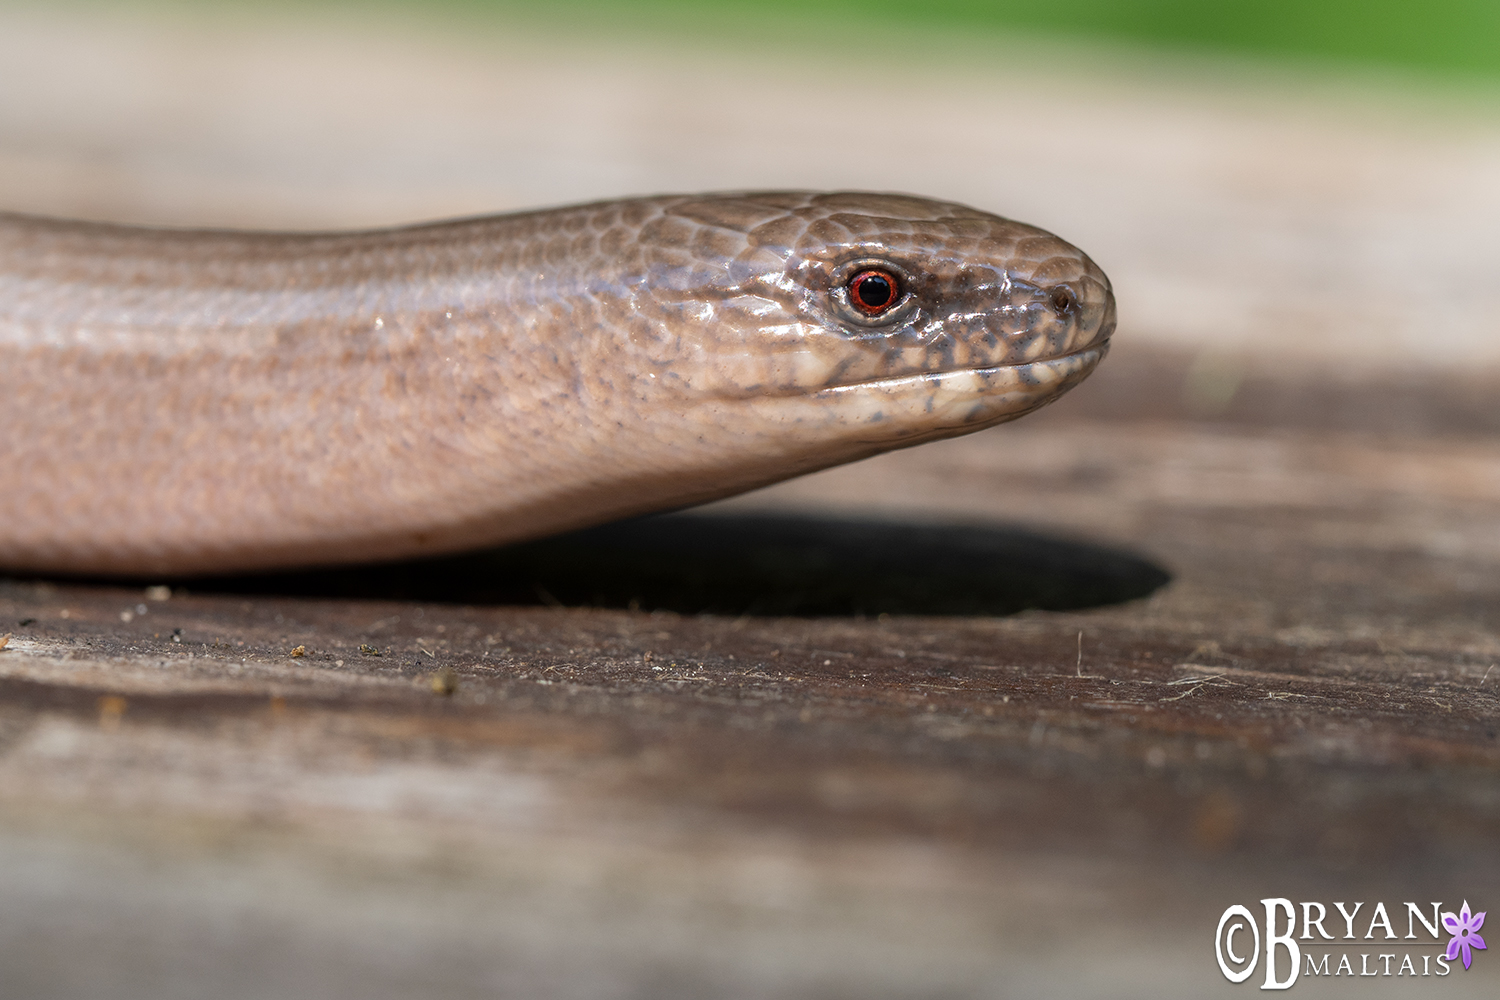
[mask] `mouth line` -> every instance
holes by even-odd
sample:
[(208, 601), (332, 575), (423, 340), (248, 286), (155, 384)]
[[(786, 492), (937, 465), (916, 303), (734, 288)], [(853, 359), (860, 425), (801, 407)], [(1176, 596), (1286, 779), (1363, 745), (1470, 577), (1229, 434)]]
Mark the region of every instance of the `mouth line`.
[[(1089, 355), (1096, 355), (1095, 364), (1104, 355), (1109, 343), (1108, 338), (1068, 353), (1016, 364), (990, 365), (946, 369), (873, 379), (822, 387), (816, 393), (842, 393), (872, 389), (885, 390), (939, 384), (947, 377), (962, 375), (984, 375), (1009, 371), (1016, 372), (1037, 368), (1052, 370)], [(1038, 384), (1036, 388), (1043, 389), (1048, 387)]]

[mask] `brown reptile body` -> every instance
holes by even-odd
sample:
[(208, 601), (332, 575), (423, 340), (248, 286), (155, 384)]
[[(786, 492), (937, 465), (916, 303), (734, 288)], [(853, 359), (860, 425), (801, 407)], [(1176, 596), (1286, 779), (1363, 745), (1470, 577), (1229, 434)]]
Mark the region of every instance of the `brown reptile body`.
[[(397, 229), (337, 234), (285, 234), (145, 229), (0, 215), (0, 427), (4, 427), (0, 569), (86, 573), (175, 574), (395, 558), (511, 541), (724, 496), (873, 453), (982, 428), (1036, 409), (1084, 377), (1102, 358), (1115, 320), (1109, 281), (1084, 254), (1049, 233), (962, 206), (910, 197), (853, 193), (774, 192), (646, 198)], [(850, 280), (872, 266), (899, 279), (900, 302), (872, 317), (850, 300)]]

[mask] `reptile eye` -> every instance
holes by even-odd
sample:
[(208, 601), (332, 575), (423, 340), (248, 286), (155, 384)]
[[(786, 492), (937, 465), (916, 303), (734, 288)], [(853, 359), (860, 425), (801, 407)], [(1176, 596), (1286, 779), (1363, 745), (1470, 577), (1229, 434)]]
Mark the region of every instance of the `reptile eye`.
[(849, 301), (861, 312), (868, 316), (877, 316), (892, 307), (900, 297), (900, 287), (897, 277), (887, 270), (869, 269), (856, 274), (848, 283)]
[(1076, 306), (1076, 300), (1072, 292), (1068, 288), (1060, 286), (1051, 291), (1051, 302), (1055, 310), (1059, 313), (1066, 313)]

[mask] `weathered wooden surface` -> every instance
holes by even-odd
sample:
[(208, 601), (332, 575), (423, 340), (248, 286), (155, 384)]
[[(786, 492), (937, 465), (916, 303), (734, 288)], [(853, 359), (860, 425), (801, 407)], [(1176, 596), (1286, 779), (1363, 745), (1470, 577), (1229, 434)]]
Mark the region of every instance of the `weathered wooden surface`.
[[(1403, 438), (1344, 427), (1129, 419), (1102, 374), (1094, 394), (1010, 428), (838, 470), (723, 507), (676, 548), (667, 521), (650, 533), (607, 532), (602, 574), (558, 543), (519, 563), (491, 555), (424, 566), (189, 585), (163, 602), (139, 587), (15, 581), (0, 591), (0, 612), (15, 635), (0, 657), (0, 839), (21, 863), (0, 875), (0, 977), (16, 995), (155, 995), (205, 984), (234, 995), (480, 995), (498, 986), (535, 995), (991, 995), (1017, 991), (1197, 992), (1224, 985), (1212, 963), (1212, 927), (1224, 906), (1265, 898), (1494, 899), (1500, 820), (1496, 611), (1500, 484), (1490, 438), (1459, 433)], [(900, 603), (1011, 597), (1016, 577), (1041, 579), (1053, 595), (1159, 583), (1161, 568), (1173, 579), (1146, 598), (1114, 606), (1006, 616), (906, 614)], [(756, 615), (755, 600), (788, 601), (781, 554), (758, 547), (770, 529), (747, 512), (780, 509), (794, 534), (811, 524), (834, 539), (795, 567), (805, 601), (882, 601), (881, 581), (899, 595), (862, 615)], [(966, 596), (951, 593), (953, 537), (849, 523), (851, 510), (892, 523), (1025, 525), (978, 538)], [(627, 607), (548, 607), (555, 594), (628, 575), (633, 545), (646, 558), (636, 611), (625, 582), (604, 597)], [(696, 616), (651, 608), (652, 594), (669, 602), (694, 594), (719, 612)], [(892, 549), (850, 571), (840, 560), (881, 539)], [(534, 587), (531, 606), (488, 603), (483, 594)], [(770, 596), (735, 583), (739, 572), (784, 579)], [(1012, 547), (1010, 564), (983, 562), (996, 537)], [(1484, 961), (1461, 984), (1494, 989)], [(872, 494), (906, 515), (869, 510)]]
[[(1446, 182), (1425, 200), (1410, 194), (1437, 170), (1417, 151), (1376, 157), (1368, 188), (1330, 184), (1360, 151), (1403, 149), (1406, 133), (1309, 128), (1265, 119), (1283, 173), (1204, 167), (1153, 238), (1133, 200), (1086, 201), (1151, 170), (1143, 159), (1092, 165), (1093, 190), (1064, 141), (1050, 205), (1082, 190), (1068, 235), (1144, 247), (1112, 271), (1122, 280), (1122, 309), (1180, 324), (1125, 323), (1115, 356), (1073, 397), (1018, 424), (824, 473), (688, 516), (434, 564), (216, 581), (5, 581), (0, 590), (0, 907), (0, 997), (784, 997), (1193, 996), (1234, 991), (1213, 963), (1213, 928), (1225, 906), (1264, 899), (1385, 901), (1404, 936), (1403, 900), (1500, 901), (1500, 420), (1485, 287), (1442, 286), (1446, 258), (1373, 254), (1289, 289), (1280, 247), (1364, 246), (1397, 223), (1472, 262), (1487, 201), (1461, 219), (1448, 202), (1485, 170), (1448, 149)], [(0, 138), (0, 169), (22, 209), (78, 207), (28, 163), (71, 162), (99, 214), (327, 213), (380, 218), (357, 190), (340, 202), (278, 196), (281, 168), (203, 139), (246, 172), (207, 195), (192, 184), (171, 204), (171, 170), (76, 153), (90, 127), (123, 150), (194, 150), (179, 126), (117, 138), (81, 98), (27, 92)], [(1126, 149), (1132, 128), (1224, 138), (1256, 115), (1160, 101), (1113, 125)], [(1444, 351), (1411, 365), (1422, 286), (1462, 321), (1442, 328)], [(1361, 284), (1416, 304), (1393, 326), (1329, 308)], [(1500, 960), (1485, 953), (1441, 983), (1447, 995), (1494, 995)], [(670, 171), (709, 171), (738, 147), (722, 136), (647, 186), (714, 186)], [(991, 200), (936, 166), (888, 184)], [(38, 63), (36, 19), (11, 32), (9, 67)], [(262, 75), (240, 68), (261, 106), (302, 106)], [(81, 67), (110, 64), (92, 28), (73, 27), (86, 44), (69, 56)], [(1234, 308), (1206, 301), (1192, 269), (1209, 272)], [(564, 137), (547, 140), (556, 157), (600, 169)], [(1300, 319), (1251, 335), (1282, 300)], [(1360, 987), (1409, 994), (1424, 988), (1378, 976)], [(1421, 282), (1395, 288), (1402, 267), (1431, 268)], [(455, 72), (451, 92), (477, 93), (476, 78)], [(552, 174), (517, 200), (546, 201)], [(1363, 940), (1329, 950), (1394, 951)], [(441, 196), (472, 207), (475, 188)], [(117, 178), (153, 178), (133, 195)]]

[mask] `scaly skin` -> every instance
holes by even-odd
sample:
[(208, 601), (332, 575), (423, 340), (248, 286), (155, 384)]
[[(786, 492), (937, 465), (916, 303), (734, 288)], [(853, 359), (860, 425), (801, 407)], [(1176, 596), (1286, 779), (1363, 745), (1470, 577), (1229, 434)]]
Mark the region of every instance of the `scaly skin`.
[[(1083, 253), (1043, 231), (958, 205), (887, 194), (779, 192), (657, 197), (381, 231), (334, 235), (153, 230), (0, 215), (0, 404), (5, 477), (0, 489), (0, 567), (13, 570), (142, 575), (208, 572), (406, 557), (512, 541), (720, 497), (885, 450), (980, 429), (1021, 415), (1056, 398), (1099, 363), (1115, 323), (1107, 278)], [(909, 295), (874, 321), (850, 306), (846, 283), (872, 261), (899, 274)]]

